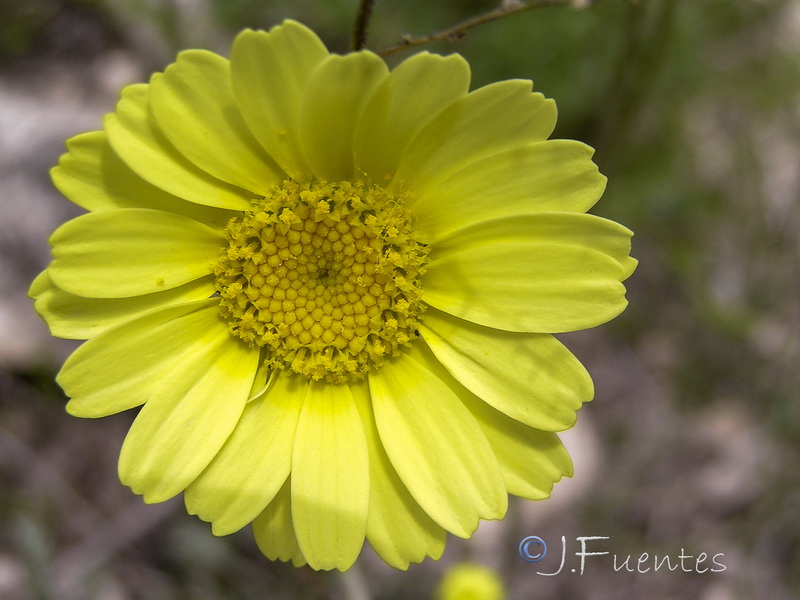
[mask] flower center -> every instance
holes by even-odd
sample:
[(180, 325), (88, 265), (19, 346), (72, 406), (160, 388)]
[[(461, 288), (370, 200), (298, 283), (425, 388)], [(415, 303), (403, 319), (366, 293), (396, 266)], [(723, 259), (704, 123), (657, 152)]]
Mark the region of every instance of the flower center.
[(420, 300), (419, 281), (427, 255), (427, 247), (415, 241), (410, 212), (402, 206), (401, 199), (374, 185), (344, 181), (333, 183), (321, 181), (304, 184), (288, 180), (268, 196), (253, 202), (249, 211), (227, 223), (226, 236), (229, 244), (214, 266), (222, 317), (228, 322), (230, 332), (251, 345), (264, 347), (267, 367), (289, 369), (315, 380), (342, 383), (381, 366), (385, 357), (395, 355), (416, 336), (417, 319), (424, 307)]

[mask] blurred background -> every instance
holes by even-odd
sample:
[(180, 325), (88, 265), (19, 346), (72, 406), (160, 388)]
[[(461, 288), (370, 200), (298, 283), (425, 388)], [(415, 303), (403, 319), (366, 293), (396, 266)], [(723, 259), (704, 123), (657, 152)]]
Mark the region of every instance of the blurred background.
[[(149, 507), (118, 482), (115, 461), (132, 413), (91, 422), (68, 417), (54, 374), (75, 343), (50, 338), (26, 296), (27, 285), (49, 260), (47, 238), (54, 228), (80, 211), (55, 193), (47, 176), (71, 135), (100, 127), (103, 114), (113, 109), (120, 87), (163, 69), (180, 49), (203, 46), (224, 53), (241, 27), (268, 28), (290, 16), (314, 28), (333, 51), (347, 51), (356, 0), (0, 0), (0, 600), (430, 599), (446, 568), (468, 560), (496, 570), (511, 599), (583, 599), (780, 600), (800, 597), (800, 125), (800, 0), (608, 0), (530, 11), (474, 29), (460, 40), (429, 45), (429, 51), (462, 53), (472, 65), (475, 87), (503, 78), (526, 78), (559, 105), (558, 137), (582, 139), (596, 148), (596, 161), (609, 179), (607, 193), (594, 210), (635, 230), (634, 251), (641, 265), (628, 284), (630, 307), (619, 319), (597, 329), (563, 337), (595, 377), (597, 399), (580, 411), (578, 426), (563, 436), (575, 461), (575, 476), (557, 485), (551, 500), (513, 503), (506, 521), (483, 524), (470, 542), (450, 537), (444, 557), (399, 573), (385, 566), (366, 547), (356, 571), (346, 578), (266, 561), (247, 532), (214, 539), (207, 525), (185, 514), (181, 499)], [(404, 33), (424, 35), (495, 7), (495, 0), (377, 1), (367, 47), (376, 51), (397, 42)], [(529, 535), (546, 539), (550, 553), (538, 564), (523, 561), (517, 547)], [(587, 557), (581, 576), (578, 537), (591, 537), (586, 550), (610, 554)], [(653, 555), (669, 557), (675, 570), (653, 568)], [(561, 557), (563, 536), (566, 564), (556, 576)], [(409, 51), (388, 58), (394, 64)]]

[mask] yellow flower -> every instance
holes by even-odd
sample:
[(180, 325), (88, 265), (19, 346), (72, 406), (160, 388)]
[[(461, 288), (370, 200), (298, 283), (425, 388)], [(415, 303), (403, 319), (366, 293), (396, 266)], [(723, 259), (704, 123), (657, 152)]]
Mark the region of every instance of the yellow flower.
[(604, 190), (605, 181), (591, 161), (592, 149), (575, 141), (547, 140), (556, 122), (556, 106), (521, 80), (505, 81), (468, 92), (470, 70), (461, 56), (414, 55), (391, 71), (373, 52), (331, 55), (311, 30), (289, 20), (268, 32), (245, 31), (235, 39), (230, 60), (207, 51), (189, 50), (147, 84), (128, 86), (102, 130), (75, 136), (51, 175), (63, 195), (90, 212), (62, 225), (51, 237), (53, 261), (31, 286), (37, 309), (57, 336), (88, 340), (69, 357), (58, 376), (72, 415), (96, 418), (143, 405), (124, 442), (119, 462), (120, 479), (148, 502), (162, 502), (184, 491), (187, 508), (224, 536), (252, 522), (257, 542), (266, 556), (323, 569), (348, 569), (367, 540), (386, 562), (398, 568), (442, 554), (446, 531), (469, 538), (481, 519), (503, 518), (509, 493), (533, 499), (548, 497), (553, 483), (572, 468), (555, 432), (573, 426), (576, 410), (593, 396), (592, 382), (580, 363), (550, 334), (597, 326), (625, 309), (623, 280), (634, 270), (628, 229), (585, 212)]
[(436, 600), (502, 600), (506, 597), (502, 580), (496, 572), (482, 565), (470, 563), (460, 563), (449, 568), (445, 573), (437, 588)]

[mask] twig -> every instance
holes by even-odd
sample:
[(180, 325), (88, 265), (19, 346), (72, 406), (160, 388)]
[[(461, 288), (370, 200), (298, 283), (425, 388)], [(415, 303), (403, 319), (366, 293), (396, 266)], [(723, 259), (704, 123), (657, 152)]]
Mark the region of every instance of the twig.
[(359, 7), (357, 14), (352, 37), (352, 47), (354, 51), (361, 50), (366, 44), (368, 27), (373, 8), (376, 0), (360, 0)]
[(407, 34), (403, 36), (401, 42), (377, 52), (380, 56), (386, 56), (404, 49), (443, 40), (456, 41), (465, 35), (472, 28), (515, 14), (534, 9), (558, 6), (572, 5), (578, 7), (584, 7), (593, 4), (599, 0), (530, 0), (526, 2), (519, 0), (504, 0), (498, 8), (465, 20), (450, 27), (425, 36), (415, 37)]

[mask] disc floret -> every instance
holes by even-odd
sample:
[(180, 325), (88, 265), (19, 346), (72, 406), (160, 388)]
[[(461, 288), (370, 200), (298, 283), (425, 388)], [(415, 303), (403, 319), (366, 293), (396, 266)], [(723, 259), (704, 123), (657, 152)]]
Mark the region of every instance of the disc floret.
[(249, 344), (264, 347), (267, 367), (294, 371), (315, 380), (343, 383), (382, 365), (385, 357), (399, 355), (401, 348), (416, 337), (418, 318), (423, 309), (419, 284), (427, 255), (427, 247), (415, 241), (411, 212), (404, 207), (403, 199), (375, 185), (359, 182), (285, 182), (264, 198), (253, 201), (250, 211), (228, 222), (226, 233), (228, 245), (214, 267), (222, 317), (228, 322), (230, 332)]

